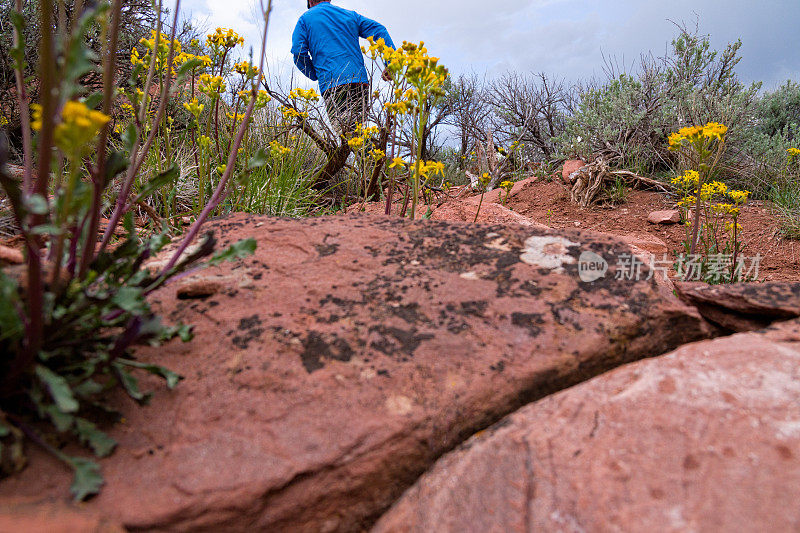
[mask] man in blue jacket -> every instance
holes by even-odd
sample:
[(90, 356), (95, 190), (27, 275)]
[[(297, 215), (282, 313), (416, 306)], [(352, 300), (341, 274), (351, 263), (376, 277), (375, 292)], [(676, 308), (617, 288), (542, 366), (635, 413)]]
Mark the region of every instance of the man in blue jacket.
[[(394, 49), (394, 44), (384, 26), (355, 12), (332, 5), (329, 0), (307, 0), (308, 11), (301, 16), (294, 30), (292, 40), (292, 52), (296, 66), (311, 80), (319, 81), (320, 91), (324, 99), (329, 117), (340, 135), (353, 132), (356, 122), (364, 122), (369, 99), (368, 86), (369, 81), (358, 39), (372, 37), (376, 40), (383, 38), (385, 43)], [(388, 79), (388, 72), (384, 71), (384, 79)]]

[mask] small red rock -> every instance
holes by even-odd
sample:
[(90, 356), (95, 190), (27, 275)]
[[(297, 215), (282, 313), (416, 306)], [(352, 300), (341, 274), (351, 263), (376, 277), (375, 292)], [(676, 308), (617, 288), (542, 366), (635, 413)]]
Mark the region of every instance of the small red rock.
[(677, 210), (664, 210), (662, 211), (651, 212), (648, 217), (648, 221), (652, 224), (662, 224), (664, 225), (681, 223), (681, 213)]
[(562, 178), (564, 182), (569, 183), (571, 182), (570, 175), (577, 171), (581, 168), (586, 165), (586, 162), (582, 160), (569, 160), (564, 163), (562, 171)]

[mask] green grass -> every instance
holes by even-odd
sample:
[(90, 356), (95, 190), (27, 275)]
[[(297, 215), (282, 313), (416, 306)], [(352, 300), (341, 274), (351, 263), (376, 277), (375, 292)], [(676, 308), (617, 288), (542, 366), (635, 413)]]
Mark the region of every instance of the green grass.
[(800, 181), (787, 181), (777, 185), (773, 185), (770, 196), (774, 211), (778, 217), (781, 223), (781, 230), (783, 234), (787, 239), (800, 240)]

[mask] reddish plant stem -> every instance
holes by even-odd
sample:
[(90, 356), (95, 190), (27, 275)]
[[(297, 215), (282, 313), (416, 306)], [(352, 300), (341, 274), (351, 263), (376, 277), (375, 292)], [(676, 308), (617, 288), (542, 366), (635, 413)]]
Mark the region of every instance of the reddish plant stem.
[[(86, 241), (82, 250), (78, 275), (82, 280), (88, 271), (88, 267), (94, 256), (95, 251), (103, 191), (105, 186), (105, 177), (107, 158), (107, 143), (110, 124), (106, 123), (101, 131), (96, 150), (98, 156), (97, 163), (92, 173), (93, 191), (92, 204)], [(103, 113), (110, 116), (113, 97), (113, 81), (116, 64), (116, 52), (118, 44), (119, 26), (119, 21), (121, 13), (121, 0), (113, 0), (111, 17), (112, 16), (110, 32), (104, 60), (104, 67), (103, 80), (104, 88)], [(76, 241), (80, 236), (75, 236)]]
[[(157, 126), (161, 121), (165, 111), (171, 86), (172, 76), (168, 74), (164, 83), (160, 97), (159, 107), (153, 121), (153, 127), (143, 147), (135, 146), (131, 155), (132, 165), (128, 168), (128, 172), (118, 197), (115, 209), (111, 216), (97, 254), (101, 253), (107, 246), (119, 221), (126, 210), (128, 197), (130, 194), (133, 183), (150, 149), (158, 130)], [(174, 42), (178, 20), (180, 0), (176, 0), (167, 61), (167, 68), (171, 68), (174, 55)], [(161, 34), (157, 32), (154, 50), (158, 49), (158, 40)], [(157, 56), (154, 51), (153, 57)]]

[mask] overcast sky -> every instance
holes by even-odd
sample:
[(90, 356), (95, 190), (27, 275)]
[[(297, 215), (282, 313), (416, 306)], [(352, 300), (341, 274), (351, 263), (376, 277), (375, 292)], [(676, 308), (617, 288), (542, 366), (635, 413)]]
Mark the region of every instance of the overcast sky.
[[(603, 74), (603, 57), (615, 57), (629, 66), (645, 51), (662, 56), (677, 30), (674, 23), (685, 23), (692, 28), (699, 19), (701, 33), (710, 34), (714, 48), (722, 49), (728, 43), (740, 38), (743, 44), (738, 72), (743, 81), (763, 81), (768, 90), (789, 79), (800, 81), (800, 0), (670, 0), (659, 2), (643, 0), (489, 0), (334, 0), (333, 4), (357, 11), (384, 24), (395, 42), (424, 40), (431, 54), (437, 56), (455, 74), (474, 72), (491, 76), (509, 70), (524, 72), (544, 72), (571, 81)], [(246, 46), (258, 49), (259, 27), (254, 0), (183, 0), (182, 11), (207, 28), (232, 27), (247, 39)], [(289, 75), (292, 71), (290, 54), (291, 34), (298, 18), (305, 10), (305, 0), (274, 0), (268, 40), (268, 56), (273, 74)]]

